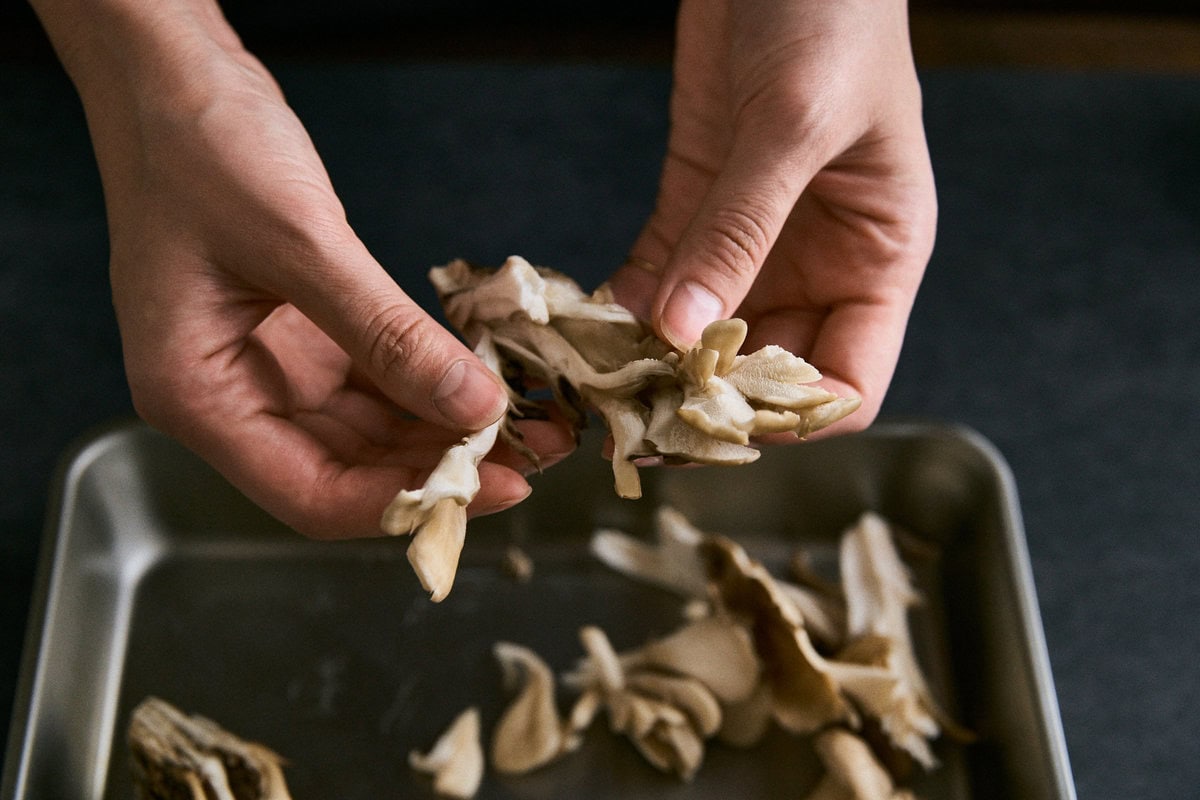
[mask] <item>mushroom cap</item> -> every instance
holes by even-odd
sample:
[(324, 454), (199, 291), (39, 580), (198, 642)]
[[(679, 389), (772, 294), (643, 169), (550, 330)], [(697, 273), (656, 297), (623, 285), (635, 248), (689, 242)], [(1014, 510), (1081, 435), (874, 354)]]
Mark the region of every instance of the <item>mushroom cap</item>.
[(509, 642), (499, 642), (494, 645), (493, 651), (502, 668), (506, 685), (519, 687), (516, 695), (499, 719), (493, 732), (490, 763), (500, 773), (523, 774), (549, 763), (565, 751), (565, 726), (559, 717), (555, 701), (555, 682), (553, 673), (545, 662), (531, 649)]
[(726, 616), (714, 616), (690, 622), (661, 638), (652, 641), (635, 650), (622, 654), (621, 661), (626, 669), (651, 667), (691, 677), (699, 681), (723, 702), (730, 703), (744, 699), (755, 689), (762, 668), (749, 635), (743, 627)]
[(817, 791), (807, 799), (812, 800), (816, 797), (838, 798), (842, 800), (892, 800), (895, 796), (895, 787), (891, 777), (881, 764), (875, 758), (866, 742), (853, 733), (843, 728), (833, 727), (819, 733), (814, 740), (814, 747), (827, 772)]
[(773, 578), (762, 564), (750, 558), (742, 547), (724, 536), (710, 536), (701, 547), (708, 561), (710, 577), (721, 606), (742, 620), (750, 631), (772, 693), (775, 719), (782, 727), (797, 733), (808, 733), (832, 723), (852, 718), (853, 714), (825, 667), (825, 660), (814, 648), (798, 612), (777, 587)]
[(184, 792), (194, 800), (207, 800), (212, 797), (242, 800), (292, 800), (282, 772), (283, 759), (272, 750), (256, 742), (243, 740), (204, 716), (186, 714), (161, 698), (150, 696), (139, 703), (131, 714), (127, 735), (132, 761), (134, 784), (139, 796), (157, 796), (165, 791)]

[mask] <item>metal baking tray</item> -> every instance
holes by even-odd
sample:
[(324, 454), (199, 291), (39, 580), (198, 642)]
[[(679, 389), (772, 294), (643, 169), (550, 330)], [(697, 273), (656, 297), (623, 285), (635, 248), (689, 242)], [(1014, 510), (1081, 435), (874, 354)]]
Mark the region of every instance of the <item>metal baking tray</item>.
[[(679, 599), (611, 572), (587, 554), (587, 540), (598, 525), (646, 535), (656, 507), (670, 503), (704, 530), (732, 535), (769, 566), (779, 565), (800, 545), (820, 558), (833, 558), (838, 534), (865, 509), (873, 509), (934, 547), (913, 567), (926, 601), (914, 616), (914, 636), (934, 689), (956, 718), (979, 734), (974, 744), (937, 743), (942, 766), (914, 787), (922, 798), (1067, 800), (1074, 795), (1013, 480), (995, 449), (971, 430), (933, 424), (881, 423), (862, 434), (767, 450), (757, 463), (739, 468), (644, 469), (646, 496), (638, 502), (618, 500), (594, 436), (569, 460), (535, 478), (532, 498), (505, 513), (472, 521), (456, 587), (441, 605), (427, 601), (406, 561), (401, 539), (324, 543), (305, 540), (263, 514), (185, 449), (141, 424), (129, 422), (92, 435), (65, 461), (47, 531), (0, 795), (3, 800), (130, 798), (132, 791), (124, 733), (132, 707), (151, 693), (285, 754), (289, 785), (296, 800), (433, 796), (429, 781), (406, 764), (409, 749), (426, 749), (462, 707), (479, 705), (486, 733), (506, 700), (490, 647), (501, 638), (533, 647), (557, 670), (567, 670), (582, 653), (576, 633), (583, 624), (601, 625), (620, 649), (679, 625)], [(799, 798), (821, 771), (803, 742), (779, 732), (749, 752), (711, 745), (698, 776), (688, 785), (653, 770), (600, 720), (577, 753), (530, 776), (486, 776), (479, 798)], [(535, 562), (532, 580), (518, 583), (501, 566), (503, 551), (517, 543)]]

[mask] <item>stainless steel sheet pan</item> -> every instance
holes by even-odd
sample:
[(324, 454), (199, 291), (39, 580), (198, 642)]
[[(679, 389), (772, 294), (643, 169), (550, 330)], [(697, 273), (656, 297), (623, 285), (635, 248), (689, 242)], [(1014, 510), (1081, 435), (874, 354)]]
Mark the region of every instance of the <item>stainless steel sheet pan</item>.
[[(779, 566), (801, 545), (820, 559), (833, 559), (838, 535), (865, 509), (875, 510), (934, 547), (912, 566), (926, 601), (912, 619), (920, 655), (940, 698), (980, 739), (973, 744), (937, 743), (942, 768), (916, 783), (926, 799), (1068, 800), (1074, 796), (1013, 481), (999, 454), (972, 431), (934, 424), (890, 423), (854, 436), (768, 450), (756, 464), (734, 468), (643, 470), (647, 495), (638, 503), (616, 499), (594, 436), (567, 461), (535, 479), (532, 498), (506, 513), (472, 521), (458, 581), (447, 601), (433, 605), (421, 592), (398, 539), (319, 544), (303, 539), (263, 514), (188, 452), (141, 424), (123, 424), (90, 436), (66, 462), (50, 519), (3, 779), (3, 800), (132, 798), (124, 732), (132, 706), (151, 693), (274, 748), (289, 758), (288, 782), (297, 800), (433, 796), (429, 781), (408, 769), (408, 750), (427, 747), (461, 708), (479, 705), (486, 729), (503, 708), (504, 694), (490, 647), (501, 638), (533, 647), (557, 670), (568, 669), (581, 654), (576, 632), (584, 623), (603, 626), (618, 648), (632, 646), (679, 624), (679, 599), (611, 572), (587, 554), (587, 540), (598, 525), (647, 535), (655, 507), (670, 503), (703, 529), (732, 535), (769, 566)], [(688, 785), (654, 771), (600, 722), (579, 752), (531, 776), (487, 776), (479, 798), (799, 798), (820, 772), (803, 741), (778, 733), (750, 752), (713, 745), (697, 778)], [(533, 580), (518, 583), (501, 568), (503, 550), (515, 542), (534, 560)]]

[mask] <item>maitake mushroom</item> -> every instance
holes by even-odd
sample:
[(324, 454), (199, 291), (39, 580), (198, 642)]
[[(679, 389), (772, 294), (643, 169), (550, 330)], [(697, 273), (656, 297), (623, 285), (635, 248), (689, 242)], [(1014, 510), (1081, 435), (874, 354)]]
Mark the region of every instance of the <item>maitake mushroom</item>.
[(444, 598), (451, 588), (466, 529), (466, 506), (478, 491), (477, 465), (500, 436), (536, 461), (534, 454), (523, 445), (512, 421), (541, 410), (524, 396), (524, 390), (546, 385), (568, 418), (581, 428), (592, 411), (602, 418), (613, 439), (612, 464), (616, 494), (627, 499), (642, 496), (636, 459), (659, 456), (670, 461), (728, 465), (750, 463), (760, 455), (750, 444), (754, 436), (791, 432), (801, 437), (841, 419), (860, 405), (858, 398), (842, 398), (816, 385), (821, 373), (801, 358), (773, 345), (745, 355), (738, 354), (748, 332), (745, 323), (736, 319), (713, 322), (694, 346), (680, 354), (655, 337), (647, 326), (614, 301), (606, 285), (587, 295), (568, 277), (513, 256), (496, 270), (473, 267), (461, 259), (429, 272), (449, 320), (474, 346), (481, 359), (508, 383), (509, 411), (501, 421), (451, 447), (421, 490), (401, 491), (382, 517), (381, 528), (392, 535), (414, 534), (409, 557), (434, 601)]
[(467, 800), (475, 795), (482, 780), (485, 765), (481, 739), (480, 713), (473, 705), (461, 712), (441, 735), (427, 754), (414, 750), (409, 753), (409, 764), (414, 769), (433, 776), (433, 788), (438, 795), (456, 800)]
[(617, 655), (603, 631), (593, 625), (581, 629), (580, 637), (588, 656), (587, 665), (576, 679), (581, 685), (582, 695), (571, 715), (573, 724), (582, 729), (589, 725), (595, 713), (601, 706), (606, 709), (612, 731), (626, 735), (648, 762), (661, 770), (673, 772), (689, 781), (701, 764), (704, 752), (703, 740), (717, 731), (721, 720), (720, 707), (714, 695), (703, 683), (689, 676), (628, 668)]
[(816, 735), (813, 746), (827, 771), (815, 788), (806, 796), (805, 800), (913, 800), (914, 796), (910, 791), (897, 789), (892, 777), (874, 755), (869, 746), (862, 738), (847, 730), (840, 728), (830, 728)]
[(549, 666), (532, 650), (514, 643), (500, 642), (494, 646), (494, 653), (501, 666), (506, 684), (511, 688), (518, 687), (515, 696), (496, 725), (492, 738), (491, 763), (498, 772), (509, 774), (521, 774), (538, 768), (579, 746), (578, 730), (560, 720), (555, 699), (555, 677)]
[(127, 736), (131, 752), (136, 798), (143, 800), (291, 800), (282, 771), (283, 758), (265, 746), (239, 738), (205, 717), (186, 714), (160, 698), (148, 697), (133, 710)]
[(615, 530), (596, 531), (591, 550), (607, 564), (631, 577), (680, 594), (689, 612), (683, 624), (632, 649), (617, 652), (602, 629), (587, 624), (579, 632), (585, 655), (560, 683), (578, 694), (566, 717), (559, 715), (554, 672), (530, 649), (510, 642), (497, 643), (495, 653), (513, 698), (495, 726), (491, 749), (492, 768), (509, 775), (540, 769), (580, 747), (584, 733), (603, 711), (613, 732), (626, 736), (651, 765), (689, 781), (701, 766), (710, 738), (745, 749), (757, 743), (773, 724), (792, 734), (809, 736), (826, 772), (804, 800), (912, 800), (913, 794), (898, 786), (908, 777), (901, 756), (930, 770), (937, 765), (928, 742), (946, 732), (957, 738), (970, 738), (936, 704), (913, 651), (907, 616), (920, 598), (894, 544), (892, 527), (875, 513), (865, 513), (841, 535), (838, 582), (816, 573), (804, 558), (794, 559), (800, 583), (779, 580), (730, 538), (702, 532), (674, 509), (663, 507), (656, 515), (656, 541), (650, 544)]
[[(839, 557), (840, 591), (799, 562), (806, 585), (789, 583), (773, 576), (730, 538), (700, 533), (671, 508), (658, 511), (657, 544), (648, 544), (615, 530), (597, 531), (591, 549), (607, 564), (634, 577), (677, 592), (695, 602), (700, 584), (705, 586), (711, 620), (727, 625), (731, 619), (749, 635), (761, 667), (761, 680), (737, 702), (724, 699), (721, 739), (744, 747), (754, 744), (773, 722), (796, 734), (817, 733), (822, 756), (831, 771), (852, 763), (867, 763), (855, 754), (867, 746), (858, 735), (868, 720), (884, 734), (887, 746), (931, 770), (937, 763), (928, 743), (945, 732), (963, 741), (971, 738), (937, 704), (917, 662), (906, 617), (920, 598), (894, 545), (891, 526), (877, 514), (866, 512), (842, 535)], [(831, 776), (815, 797), (892, 799), (908, 795), (891, 793), (893, 777), (871, 760), (887, 779), (887, 793), (864, 790), (863, 774)], [(710, 660), (721, 660), (718, 648), (707, 648)], [(699, 626), (705, 619), (688, 623), (683, 631)], [(846, 744), (846, 736), (860, 744)]]
[[(466, 532), (466, 507), (480, 490), (478, 465), (494, 445), (503, 422), (502, 418), (485, 428), (469, 435), (448, 449), (420, 489), (400, 491), (384, 512), (380, 528), (392, 535), (413, 534), (407, 556), (424, 588), (431, 593), (431, 600), (438, 602), (445, 598), (452, 587)], [(499, 358), (486, 331), (475, 345), (475, 353), (491, 368), (499, 370)]]

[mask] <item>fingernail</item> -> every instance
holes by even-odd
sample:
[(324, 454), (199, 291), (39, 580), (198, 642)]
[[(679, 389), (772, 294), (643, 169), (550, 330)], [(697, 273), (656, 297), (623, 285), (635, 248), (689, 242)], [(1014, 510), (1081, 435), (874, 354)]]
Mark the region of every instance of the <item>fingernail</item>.
[(719, 298), (706, 288), (699, 284), (691, 281), (685, 281), (674, 288), (664, 307), (661, 319), (663, 333), (675, 348), (683, 350), (690, 348), (700, 337), (703, 330), (708, 324), (724, 317), (724, 304)]
[(518, 504), (529, 497), (534, 489), (527, 483), (523, 486), (523, 490), (519, 496), (511, 495), (501, 500), (497, 500), (484, 506), (477, 506), (473, 503), (470, 508), (472, 515), (483, 515), (497, 513), (508, 509)]
[(451, 365), (434, 391), (432, 397), (433, 405), (452, 423), (468, 429), (479, 429), (496, 420), (505, 410), (507, 399), (499, 388), (497, 379), (488, 371), (465, 360), (458, 360)]

